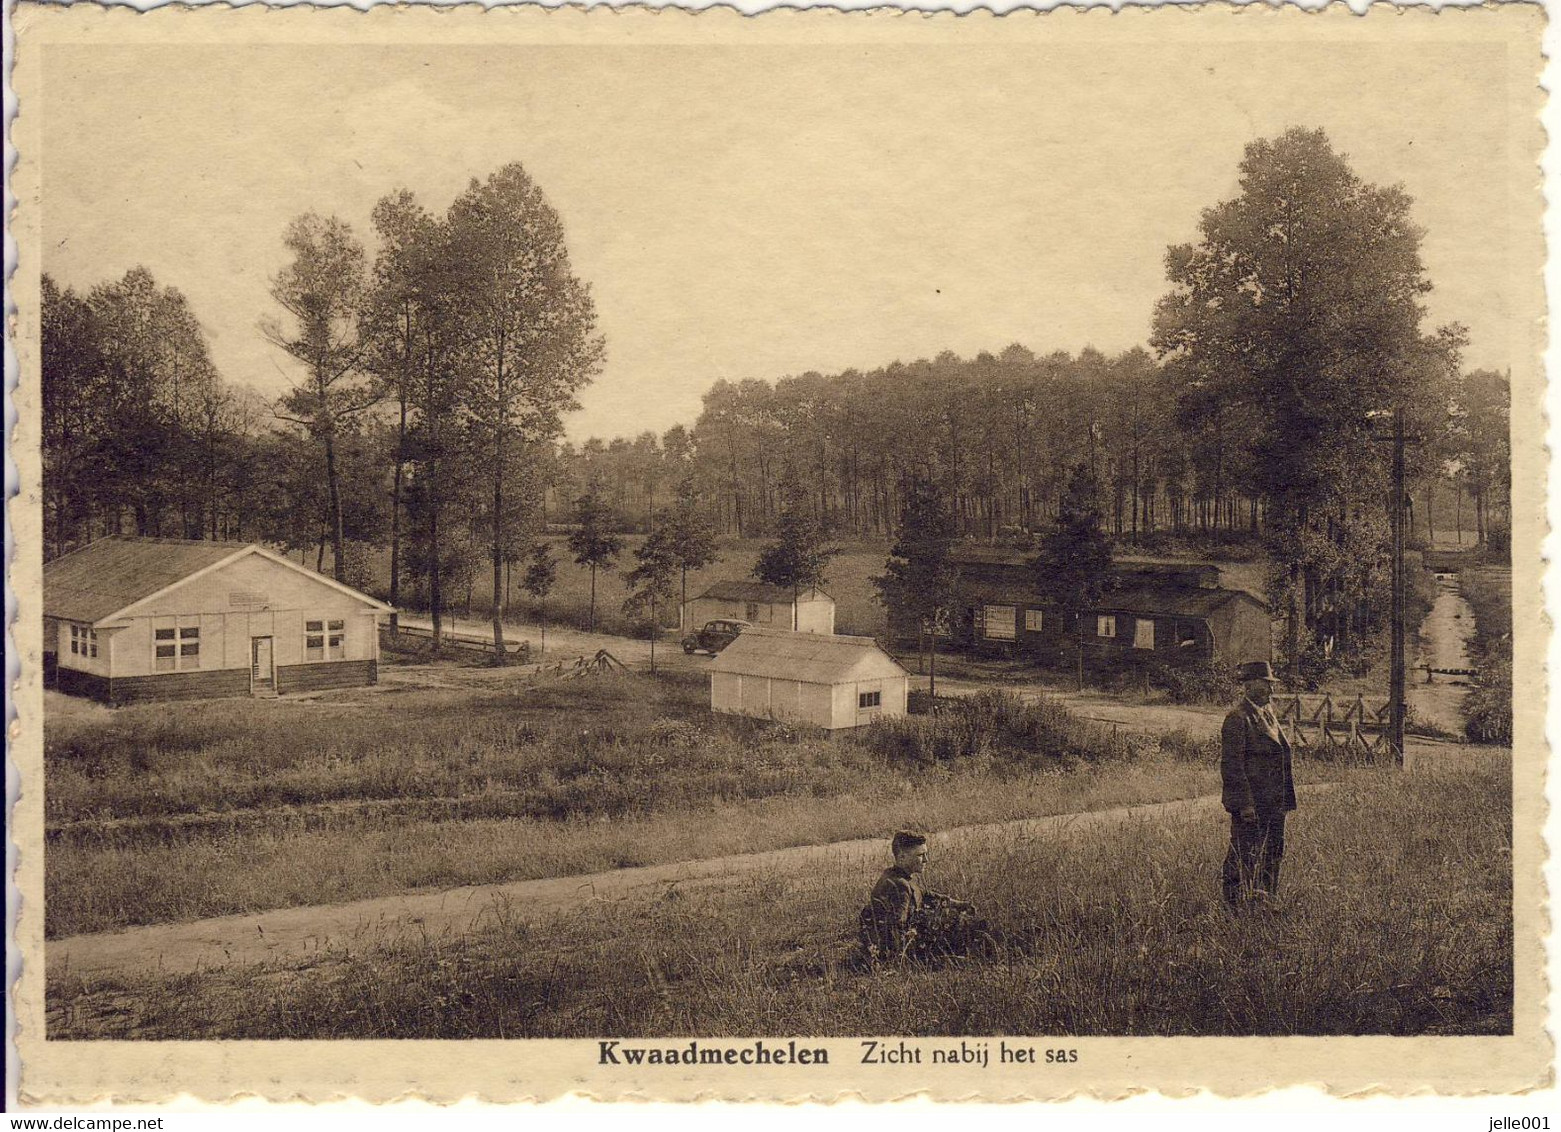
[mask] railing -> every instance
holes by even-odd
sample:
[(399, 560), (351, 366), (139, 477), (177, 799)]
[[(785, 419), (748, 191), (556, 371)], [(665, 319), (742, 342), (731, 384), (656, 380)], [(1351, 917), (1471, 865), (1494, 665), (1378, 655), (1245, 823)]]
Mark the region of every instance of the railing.
[(1329, 692), (1318, 695), (1292, 694), (1275, 696), (1272, 702), (1281, 729), (1293, 747), (1335, 751), (1369, 759), (1394, 752), (1391, 736), (1391, 703), (1367, 703), (1362, 695), (1336, 697)]

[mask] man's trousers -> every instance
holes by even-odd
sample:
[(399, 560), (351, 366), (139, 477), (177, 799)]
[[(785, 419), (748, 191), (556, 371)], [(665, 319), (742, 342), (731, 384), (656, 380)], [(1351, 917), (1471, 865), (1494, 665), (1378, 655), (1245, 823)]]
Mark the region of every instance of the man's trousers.
[(1222, 881), (1224, 899), (1234, 907), (1251, 893), (1259, 891), (1271, 896), (1278, 895), (1281, 863), (1284, 851), (1285, 813), (1265, 814), (1260, 812), (1255, 822), (1245, 822), (1237, 815), (1231, 815), (1231, 830), (1230, 845), (1223, 864)]

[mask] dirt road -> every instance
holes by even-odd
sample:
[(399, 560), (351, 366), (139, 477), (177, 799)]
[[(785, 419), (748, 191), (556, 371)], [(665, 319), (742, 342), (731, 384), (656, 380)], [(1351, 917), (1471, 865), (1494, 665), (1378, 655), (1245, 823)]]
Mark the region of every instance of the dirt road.
[[(48, 974), (98, 977), (144, 973), (175, 974), (232, 965), (305, 961), (314, 956), (346, 956), (373, 946), (410, 938), (451, 938), (498, 923), (527, 922), (596, 903), (653, 898), (677, 884), (685, 888), (723, 884), (745, 876), (826, 864), (861, 872), (865, 885), (886, 857), (885, 841), (875, 838), (575, 876), (410, 893), (337, 905), (301, 907), (52, 940), (45, 947)], [(1160, 823), (1216, 820), (1220, 799), (1212, 795), (1192, 799), (960, 828), (933, 835), (934, 848), (945, 851), (968, 845), (1070, 835), (1129, 822)], [(1326, 784), (1302, 788), (1308, 794), (1330, 789)]]
[(1438, 675), (1428, 684), (1425, 679), (1425, 667), (1458, 669), (1472, 666), (1466, 647), (1474, 631), (1473, 609), (1458, 588), (1456, 578), (1438, 577), (1438, 594), (1419, 631), (1419, 645), (1406, 689), (1409, 705), (1418, 718), (1454, 735), (1462, 735), (1464, 730), (1463, 701), (1469, 690), (1467, 678)]

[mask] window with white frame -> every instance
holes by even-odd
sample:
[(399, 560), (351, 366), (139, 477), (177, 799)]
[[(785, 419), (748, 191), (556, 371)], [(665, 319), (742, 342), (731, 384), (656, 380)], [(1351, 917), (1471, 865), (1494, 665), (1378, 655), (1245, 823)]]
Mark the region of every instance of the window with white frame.
[(877, 690), (868, 692), (859, 692), (858, 701), (859, 710), (863, 709), (876, 708), (881, 706), (881, 691)]
[(1117, 620), (1115, 615), (1097, 615), (1097, 636), (1103, 638), (1114, 638), (1117, 634)]
[(74, 624), (70, 626), (71, 633), (70, 650), (73, 655), (91, 658), (96, 658), (98, 654), (98, 639), (96, 631), (84, 626)]
[(1009, 605), (985, 605), (983, 612), (983, 634), (987, 639), (1008, 640), (1015, 640), (1016, 607)]
[(305, 649), (305, 661), (339, 660), (344, 658), (345, 621), (341, 619), (306, 620)]
[(198, 625), (165, 624), (154, 627), (154, 672), (158, 673), (193, 670), (201, 668), (200, 629)]
[(1043, 611), (1035, 609), (1025, 609), (1025, 632), (1038, 633), (1043, 630)]

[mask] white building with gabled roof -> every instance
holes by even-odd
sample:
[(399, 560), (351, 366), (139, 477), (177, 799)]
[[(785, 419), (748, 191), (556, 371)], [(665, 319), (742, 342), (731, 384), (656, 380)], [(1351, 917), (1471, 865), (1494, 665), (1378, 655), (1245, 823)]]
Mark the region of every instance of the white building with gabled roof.
[(115, 536), (101, 539), (44, 565), (45, 653), (53, 651), (58, 689), (117, 704), (135, 701), (285, 693), (372, 684), (377, 681), (378, 619), (390, 606), (255, 544)]
[(738, 619), (759, 627), (813, 633), (834, 634), (835, 604), (833, 598), (820, 588), (813, 586), (794, 589), (750, 580), (716, 581), (682, 608), (681, 625), (684, 632), (694, 632), (711, 619)]
[(905, 715), (910, 675), (871, 638), (757, 629), (747, 630), (718, 654), (711, 666), (711, 706), (713, 711), (807, 723), (832, 730), (863, 726), (878, 718)]

